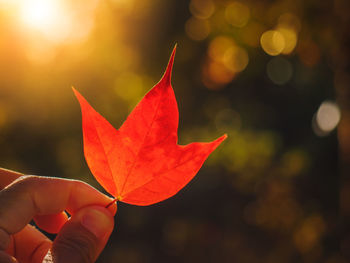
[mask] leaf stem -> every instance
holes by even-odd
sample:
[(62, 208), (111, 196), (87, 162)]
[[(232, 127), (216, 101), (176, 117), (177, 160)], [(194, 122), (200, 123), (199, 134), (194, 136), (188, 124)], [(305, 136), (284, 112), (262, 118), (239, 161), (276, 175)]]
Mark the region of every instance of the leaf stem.
[(115, 199), (106, 205), (105, 208), (109, 208), (112, 204), (118, 201), (118, 198), (115, 198)]

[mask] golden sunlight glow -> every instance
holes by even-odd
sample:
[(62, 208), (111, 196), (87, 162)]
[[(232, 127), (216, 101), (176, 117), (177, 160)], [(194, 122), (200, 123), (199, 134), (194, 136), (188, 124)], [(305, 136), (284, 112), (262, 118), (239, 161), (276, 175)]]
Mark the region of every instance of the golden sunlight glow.
[(63, 0), (18, 0), (13, 3), (14, 14), (20, 26), (25, 28), (25, 33), (33, 39), (37, 39), (43, 37), (50, 42), (57, 44), (65, 42), (74, 42), (86, 39), (94, 25), (94, 13), (99, 0), (92, 0), (87, 2), (82, 6), (77, 9), (77, 3)]
[(55, 21), (57, 18), (57, 12), (56, 14), (57, 7), (57, 3), (52, 1), (38, 0), (34, 0), (36, 1), (25, 1), (21, 8), (21, 16), (24, 22), (31, 26), (36, 27), (41, 29), (51, 25), (55, 23)]
[(33, 63), (43, 65), (51, 62), (56, 57), (56, 53), (55, 46), (50, 44), (47, 40), (41, 39), (31, 39), (31, 40), (27, 42), (27, 47), (25, 51), (26, 57), (27, 59)]
[(132, 11), (133, 7), (134, 9), (135, 4), (135, 0), (112, 0), (111, 2), (118, 8), (122, 9), (124, 13), (125, 12), (128, 12)]
[(0, 10), (8, 12), (8, 11), (12, 11), (12, 10), (16, 3), (16, 1), (14, 0), (10, 1), (12, 0), (0, 0)]
[(44, 33), (48, 33), (52, 30), (56, 30), (59, 25), (63, 23), (67, 19), (58, 1), (52, 0), (25, 0), (20, 3), (20, 17), (23, 23), (27, 26), (38, 30)]

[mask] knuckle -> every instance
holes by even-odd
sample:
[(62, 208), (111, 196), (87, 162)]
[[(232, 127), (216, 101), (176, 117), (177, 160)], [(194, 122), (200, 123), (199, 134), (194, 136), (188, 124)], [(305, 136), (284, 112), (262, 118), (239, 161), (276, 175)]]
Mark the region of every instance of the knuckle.
[(8, 186), (8, 188), (13, 188), (17, 194), (22, 196), (26, 196), (29, 189), (36, 188), (37, 184), (40, 183), (40, 178), (39, 176), (31, 175), (23, 175), (16, 179), (13, 183)]
[(12, 183), (15, 184), (19, 186), (26, 187), (26, 186), (34, 184), (38, 182), (39, 178), (39, 176), (31, 175), (23, 175), (21, 176)]
[[(65, 259), (69, 257), (69, 258), (74, 259), (74, 263), (90, 263), (94, 262), (94, 257), (96, 249), (96, 242), (92, 236), (77, 234), (67, 233), (59, 239), (56, 243), (54, 247), (54, 252), (57, 256), (59, 258), (60, 256)], [(58, 260), (58, 262), (62, 262), (60, 261)], [(66, 262), (68, 261), (63, 261)]]
[(0, 198), (4, 198), (8, 200), (10, 203), (13, 198), (15, 201), (15, 196), (19, 198), (21, 198), (27, 195), (27, 192), (29, 188), (35, 186), (36, 182), (37, 182), (39, 177), (38, 176), (30, 175), (23, 175), (18, 178), (8, 185), (2, 190), (0, 192)]

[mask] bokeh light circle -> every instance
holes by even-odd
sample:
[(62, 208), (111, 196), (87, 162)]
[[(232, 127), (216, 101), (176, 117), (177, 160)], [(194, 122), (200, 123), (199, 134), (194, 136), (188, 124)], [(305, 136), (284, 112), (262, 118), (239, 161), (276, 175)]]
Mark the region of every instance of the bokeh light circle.
[(210, 25), (208, 21), (206, 20), (200, 19), (194, 18), (196, 17), (192, 17), (186, 22), (185, 27), (185, 31), (189, 38), (196, 41), (201, 41), (207, 38), (210, 33)]
[(293, 69), (292, 65), (287, 59), (280, 57), (275, 57), (270, 60), (267, 65), (267, 74), (270, 80), (275, 84), (279, 85), (283, 85), (287, 83), (291, 78), (293, 74)]
[(317, 111), (314, 117), (313, 122), (313, 128), (315, 133), (319, 136), (324, 136), (328, 134), (337, 127), (338, 124), (341, 118), (341, 112), (339, 107), (335, 102), (329, 101), (324, 101), (320, 106)]
[(234, 2), (227, 6), (227, 7), (225, 11), (225, 17), (228, 23), (236, 27), (242, 28), (243, 27), (248, 23), (250, 16), (250, 11), (249, 7), (248, 7), (242, 3), (238, 2)]
[(272, 56), (276, 56), (280, 54), (282, 54), (281, 53), (285, 47), (285, 39), (284, 37), (279, 31), (275, 30), (269, 30), (265, 32), (261, 35), (260, 41), (261, 45), (264, 51), (268, 54)]

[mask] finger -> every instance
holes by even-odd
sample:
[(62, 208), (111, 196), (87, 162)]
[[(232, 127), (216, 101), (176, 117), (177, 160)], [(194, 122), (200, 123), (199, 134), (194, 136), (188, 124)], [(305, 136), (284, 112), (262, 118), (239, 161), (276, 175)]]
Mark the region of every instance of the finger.
[[(101, 193), (87, 184), (79, 181), (56, 178), (51, 178), (32, 176), (24, 176), (15, 181), (0, 192), (0, 198), (1, 202), (0, 211), (0, 228), (9, 234), (13, 234), (19, 231), (30, 222), (33, 217), (37, 215), (43, 215), (59, 213), (65, 210), (74, 215), (75, 211), (89, 205), (95, 205), (104, 206), (109, 203), (112, 199)], [(112, 213), (116, 213), (116, 205), (114, 204), (109, 208)]]
[(114, 226), (114, 221), (113, 214), (105, 208), (100, 206), (93, 206), (89, 207), (86, 207), (80, 210), (75, 214), (71, 218), (62, 228), (55, 240), (51, 250), (54, 263), (64, 263), (68, 262), (81, 263), (91, 263), (95, 261), (105, 246)]
[(0, 169), (0, 189), (2, 189), (15, 180), (21, 176), (23, 176), (23, 174), (9, 170), (1, 168)]
[(11, 239), (10, 241), (10, 237), (7, 232), (1, 229), (0, 230), (0, 251), (3, 250), (4, 250), (9, 246)]
[(4, 252), (0, 251), (0, 262), (3, 263), (18, 263), (18, 261), (13, 257)]
[(44, 235), (34, 227), (28, 224), (24, 229), (17, 233), (12, 236), (13, 241), (12, 241), (10, 246), (7, 250), (7, 252), (16, 258), (19, 262), (24, 263), (35, 263), (42, 262), (42, 260), (52, 245), (52, 242)]
[(34, 219), (35, 222), (38, 227), (46, 232), (55, 234), (58, 233), (62, 226), (67, 222), (68, 218), (67, 214), (64, 211), (57, 214), (47, 215), (43, 215), (35, 216)]

